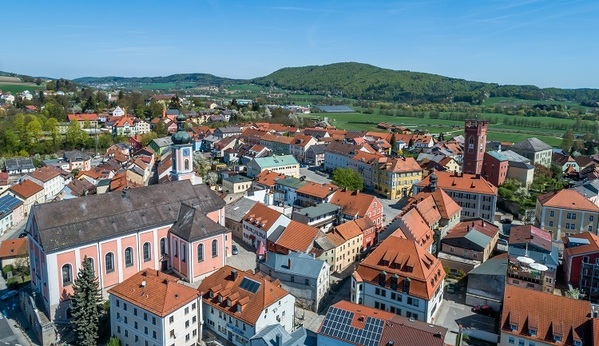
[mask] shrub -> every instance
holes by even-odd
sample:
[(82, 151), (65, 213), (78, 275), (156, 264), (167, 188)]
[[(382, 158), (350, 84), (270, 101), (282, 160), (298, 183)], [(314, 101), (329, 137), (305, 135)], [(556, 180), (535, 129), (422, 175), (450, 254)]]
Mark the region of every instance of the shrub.
[(13, 266), (9, 264), (10, 265), (5, 265), (2, 269), (2, 273), (5, 278), (7, 277), (8, 273), (12, 272), (14, 270)]

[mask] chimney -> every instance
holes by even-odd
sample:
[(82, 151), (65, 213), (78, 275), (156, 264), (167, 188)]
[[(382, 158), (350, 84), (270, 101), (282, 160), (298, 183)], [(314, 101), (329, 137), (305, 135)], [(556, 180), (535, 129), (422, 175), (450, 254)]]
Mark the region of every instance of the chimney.
[(275, 346), (283, 346), (282, 335), (281, 333), (277, 333), (276, 337), (275, 338)]
[(234, 269), (232, 270), (231, 271), (232, 280), (235, 281), (237, 278), (238, 273), (237, 270)]

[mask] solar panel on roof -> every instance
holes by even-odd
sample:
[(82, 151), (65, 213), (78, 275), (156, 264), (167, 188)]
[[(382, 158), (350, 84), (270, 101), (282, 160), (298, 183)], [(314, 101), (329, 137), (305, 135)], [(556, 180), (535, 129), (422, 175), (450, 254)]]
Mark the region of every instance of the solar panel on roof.
[(260, 287), (260, 283), (252, 280), (248, 278), (243, 278), (243, 279), (239, 287), (243, 289), (252, 293), (256, 293), (259, 287)]

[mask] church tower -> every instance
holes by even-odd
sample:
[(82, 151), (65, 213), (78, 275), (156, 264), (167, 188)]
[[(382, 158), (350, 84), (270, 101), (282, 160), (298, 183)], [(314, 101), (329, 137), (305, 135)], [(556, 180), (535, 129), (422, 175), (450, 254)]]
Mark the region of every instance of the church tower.
[(482, 169), (484, 155), (486, 147), (486, 138), (488, 125), (488, 121), (475, 119), (465, 120), (465, 137), (463, 161), (463, 167), (462, 169), (463, 173), (480, 174)]
[(177, 132), (171, 136), (172, 142), (171, 150), (172, 166), (170, 176), (170, 181), (187, 180), (192, 180), (192, 183), (195, 183), (195, 174), (193, 170), (193, 162), (191, 138), (185, 129), (185, 124), (186, 116), (181, 113), (177, 117)]

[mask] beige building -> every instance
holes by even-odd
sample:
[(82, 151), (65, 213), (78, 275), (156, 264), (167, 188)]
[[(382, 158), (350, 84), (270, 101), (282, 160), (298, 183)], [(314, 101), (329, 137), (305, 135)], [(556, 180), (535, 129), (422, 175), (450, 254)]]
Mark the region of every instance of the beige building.
[(226, 178), (223, 178), (222, 185), (223, 192), (228, 193), (226, 194), (239, 193), (244, 192), (251, 188), (252, 184), (252, 179), (245, 176), (239, 175), (234, 175)]
[(537, 197), (535, 220), (536, 225), (546, 231), (550, 232), (554, 240), (561, 239), (562, 236), (568, 236), (588, 231), (596, 234), (598, 229), (599, 221), (599, 207), (587, 199), (575, 190), (564, 189), (559, 191), (551, 192)]
[(353, 219), (335, 227), (333, 231), (325, 235), (326, 240), (333, 246), (318, 257), (318, 258), (327, 262), (330, 266), (331, 272), (341, 272), (347, 268), (359, 259), (360, 253), (363, 243), (363, 234), (361, 229)]

